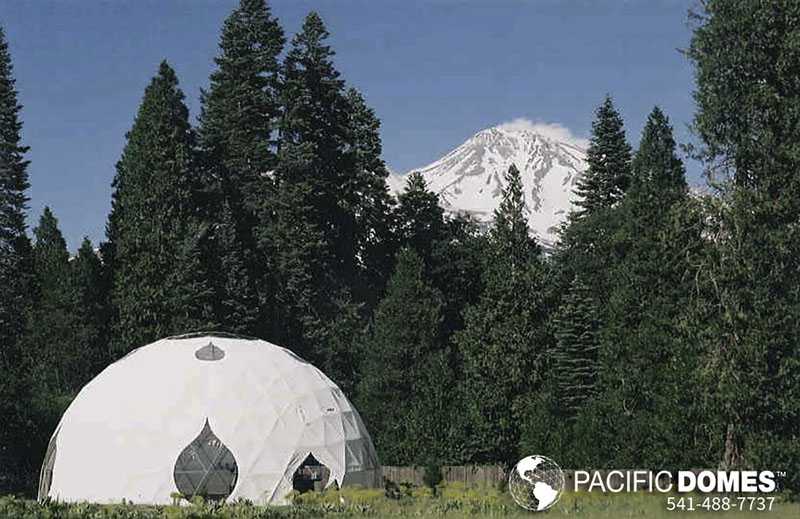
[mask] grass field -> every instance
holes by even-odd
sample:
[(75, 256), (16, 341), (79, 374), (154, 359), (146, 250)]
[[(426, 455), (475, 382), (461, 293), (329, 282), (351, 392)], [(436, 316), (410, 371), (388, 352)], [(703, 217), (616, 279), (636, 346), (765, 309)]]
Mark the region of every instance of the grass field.
[[(659, 494), (637, 494), (565, 493), (554, 508), (541, 514), (526, 511), (516, 506), (506, 493), (493, 488), (467, 488), (455, 484), (442, 488), (435, 498), (427, 488), (406, 488), (398, 499), (388, 499), (382, 490), (352, 489), (321, 493), (310, 493), (297, 497), (293, 505), (278, 507), (260, 507), (245, 503), (230, 505), (199, 504), (178, 506), (155, 507), (128, 505), (106, 505), (46, 503), (42, 505), (32, 501), (9, 497), (0, 498), (0, 518), (37, 519), (153, 519), (158, 518), (187, 519), (270, 519), (312, 517), (333, 517), (348, 518), (367, 517), (420, 518), (437, 517), (458, 518), (499, 517), (518, 518), (540, 516), (545, 517), (610, 518), (728, 518), (796, 519), (800, 517), (800, 504), (777, 499), (771, 511), (715, 511), (667, 511), (667, 496)], [(695, 496), (696, 503), (706, 496)]]

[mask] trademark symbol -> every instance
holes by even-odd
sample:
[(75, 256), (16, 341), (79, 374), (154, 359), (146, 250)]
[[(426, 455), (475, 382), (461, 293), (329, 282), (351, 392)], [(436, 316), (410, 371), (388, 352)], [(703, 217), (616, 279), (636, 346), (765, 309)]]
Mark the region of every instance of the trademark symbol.
[(784, 471), (777, 471), (776, 474), (777, 477), (781, 478), (785, 478), (786, 476), (786, 472)]

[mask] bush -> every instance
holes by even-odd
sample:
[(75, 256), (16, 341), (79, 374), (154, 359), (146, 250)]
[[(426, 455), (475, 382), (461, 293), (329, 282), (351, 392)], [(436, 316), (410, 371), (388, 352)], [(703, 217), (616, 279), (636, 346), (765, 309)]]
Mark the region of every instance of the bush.
[(435, 497), (437, 494), (437, 488), (442, 482), (444, 478), (441, 468), (441, 466), (435, 463), (430, 463), (424, 467), (423, 482), (430, 489)]

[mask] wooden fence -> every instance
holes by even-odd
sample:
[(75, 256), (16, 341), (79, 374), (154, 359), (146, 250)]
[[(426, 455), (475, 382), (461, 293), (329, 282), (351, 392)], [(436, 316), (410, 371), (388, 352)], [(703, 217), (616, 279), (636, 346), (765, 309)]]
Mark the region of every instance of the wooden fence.
[[(506, 474), (501, 466), (474, 466), (442, 466), (441, 469), (445, 482), (460, 482), (470, 484), (494, 484), (507, 477)], [(423, 485), (423, 477), (425, 469), (422, 467), (398, 466), (382, 466), (383, 477), (394, 482), (399, 483), (405, 482), (420, 486)]]

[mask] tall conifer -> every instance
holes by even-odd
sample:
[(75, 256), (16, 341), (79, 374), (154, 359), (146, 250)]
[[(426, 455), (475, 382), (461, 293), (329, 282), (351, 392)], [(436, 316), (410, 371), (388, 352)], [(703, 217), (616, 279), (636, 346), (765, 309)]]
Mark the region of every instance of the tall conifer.
[(687, 189), (684, 165), (677, 155), (676, 144), (671, 126), (668, 118), (660, 108), (656, 105), (649, 115), (643, 131), (639, 146), (632, 163), (631, 189), (637, 196), (645, 195), (650, 196), (652, 202), (660, 200), (671, 203), (685, 194)]
[[(271, 308), (274, 304), (270, 256), (257, 248), (255, 230), (261, 218), (270, 218), (273, 189), (271, 174), (277, 163), (277, 126), (281, 112), (280, 101), (279, 57), (285, 42), (283, 31), (264, 0), (241, 0), (238, 6), (225, 20), (220, 41), (220, 53), (215, 59), (218, 68), (212, 73), (210, 89), (202, 93), (198, 133), (203, 183), (200, 209), (213, 237), (207, 243), (209, 249), (202, 252), (200, 260), (208, 271), (215, 298), (225, 303), (216, 306), (217, 318), (222, 328), (245, 334), (269, 335), (269, 330), (263, 324), (272, 320)], [(219, 264), (235, 265), (235, 269), (218, 268)]]
[(545, 312), (543, 296), (544, 275), (537, 244), (528, 231), (525, 205), (518, 171), (513, 165), (507, 172), (502, 204), (495, 214), (495, 222), (488, 239), (488, 255), (483, 292), (478, 302), (467, 308), (465, 315), (465, 329), (455, 335), (455, 340), (463, 360), (465, 406), (470, 429), (466, 433), (465, 457), (472, 462), (497, 462), (510, 463), (515, 459), (520, 435), (521, 417), (518, 404), (524, 395), (538, 387), (542, 379), (541, 368), (548, 341), (544, 328)]
[(360, 273), (355, 280), (353, 291), (356, 300), (366, 303), (368, 312), (374, 307), (377, 295), (381, 293), (391, 270), (394, 252), (392, 229), (392, 212), (394, 201), (389, 193), (386, 182), (389, 172), (382, 158), (382, 144), (380, 136), (380, 121), (359, 92), (352, 87), (346, 91), (346, 99), (349, 106), (349, 121), (348, 154), (354, 170), (347, 185), (342, 186), (342, 192), (347, 198), (344, 203), (354, 215), (356, 267)]
[(79, 388), (107, 366), (110, 361), (108, 344), (110, 328), (110, 290), (102, 261), (89, 238), (84, 238), (77, 254), (71, 262), (71, 283), (73, 287), (73, 299), (79, 327), (76, 331), (78, 338), (77, 342), (81, 345), (81, 371), (75, 380)]
[[(708, 296), (695, 313), (707, 316), (715, 308), (717, 317), (695, 325), (697, 336), (707, 347), (704, 369), (706, 387), (712, 388), (710, 409), (721, 421), (713, 436), (718, 458), (727, 466), (769, 467), (787, 471), (787, 486), (800, 489), (800, 459), (796, 425), (800, 410), (800, 390), (795, 382), (800, 376), (798, 337), (800, 333), (800, 256), (797, 221), (800, 214), (800, 158), (796, 114), (800, 108), (800, 93), (793, 70), (800, 57), (795, 43), (800, 35), (796, 3), (787, 0), (768, 3), (709, 1), (694, 16), (695, 28), (688, 55), (695, 66), (697, 111), (693, 126), (703, 144), (700, 151), (724, 198), (709, 215), (707, 232), (715, 244), (698, 273), (699, 287)], [(746, 30), (752, 37), (745, 40), (731, 36)]]
[[(676, 145), (668, 119), (659, 108), (654, 108), (645, 126), (633, 166), (633, 182), (624, 200), (615, 209), (619, 222), (610, 238), (611, 250), (616, 251), (616, 259), (608, 265), (608, 286), (604, 309), (604, 339), (600, 356), (604, 383), (605, 414), (614, 417), (605, 427), (613, 439), (609, 441), (617, 455), (616, 464), (627, 464), (637, 462), (669, 467), (697, 464), (702, 462), (692, 421), (702, 421), (691, 397), (681, 385), (692, 384), (695, 368), (696, 346), (682, 337), (681, 324), (688, 317), (686, 312), (693, 289), (689, 281), (695, 278), (691, 272), (703, 243), (693, 213), (693, 202), (688, 199), (683, 165), (676, 153)], [(653, 434), (660, 438), (658, 446), (642, 452)]]
[(11, 57), (4, 32), (0, 27), (0, 370), (3, 374), (0, 381), (0, 441), (0, 491), (17, 491), (30, 483), (29, 470), (33, 460), (28, 450), (30, 444), (28, 426), (29, 382), (26, 378), (21, 340), (25, 325), (25, 314), (30, 304), (30, 284), (32, 273), (30, 243), (26, 234), (25, 214), (28, 200), (26, 193), (29, 186), (27, 170), (28, 161), (23, 157), (29, 149), (21, 143), (22, 123), (19, 116), (21, 108), (17, 98)]
[(588, 169), (579, 182), (575, 193), (581, 198), (577, 203), (581, 207), (580, 214), (587, 214), (599, 208), (610, 207), (621, 199), (630, 182), (631, 149), (626, 140), (623, 121), (610, 96), (606, 97), (596, 112), (596, 117), (592, 124), (592, 134), (589, 147), (586, 154)]
[(113, 342), (113, 354), (118, 357), (133, 348), (165, 336), (185, 332), (200, 326), (209, 326), (212, 320), (200, 287), (181, 285), (182, 272), (190, 266), (182, 264), (181, 258), (197, 258), (200, 253), (192, 242), (198, 235), (195, 210), (198, 182), (193, 160), (194, 136), (188, 121), (188, 111), (174, 71), (166, 62), (162, 62), (158, 72), (147, 88), (121, 158), (117, 165), (111, 214), (109, 218), (109, 237), (113, 242), (113, 258), (114, 274), (113, 301), (118, 313)]
[(307, 218), (323, 235), (327, 265), (323, 267), (342, 287), (351, 287), (356, 273), (355, 214), (349, 205), (350, 197), (344, 188), (353, 182), (354, 155), (345, 153), (350, 135), (349, 114), (350, 105), (345, 95), (344, 83), (333, 63), (334, 52), (327, 43), (329, 34), (318, 14), (312, 11), (305, 19), (301, 31), (295, 35), (284, 63), (283, 102), (284, 110), (281, 126), (281, 147), (294, 155), (302, 153), (305, 159), (302, 170), (295, 169), (300, 164), (294, 160), (291, 174), (279, 164), (276, 174), (278, 185), (277, 198), (283, 198), (282, 190), (296, 190), (301, 187), (310, 210)]
[[(261, 244), (275, 263), (276, 292), (283, 317), (275, 321), (282, 323), (276, 335), (322, 364), (340, 384), (352, 385), (352, 376), (341, 372), (343, 366), (352, 366), (348, 336), (358, 329), (359, 307), (366, 293), (364, 282), (370, 276), (375, 257), (372, 240), (381, 229), (375, 222), (386, 199), (385, 170), (378, 155), (377, 120), (355, 93), (347, 94), (343, 81), (333, 63), (334, 52), (327, 43), (328, 32), (318, 14), (313, 12), (305, 18), (301, 31), (296, 34), (284, 62), (283, 103), (279, 160), (275, 173), (275, 196), (264, 221), (269, 222), (260, 231)], [(376, 286), (374, 280), (365, 286)]]
[(398, 195), (398, 204), (395, 212), (396, 232), (398, 242), (403, 246), (410, 247), (421, 256), (426, 264), (430, 264), (434, 244), (445, 236), (445, 218), (438, 195), (428, 189), (425, 179), (420, 173), (414, 172), (407, 176), (405, 190)]
[[(441, 354), (442, 296), (425, 280), (423, 260), (412, 249), (404, 248), (398, 254), (395, 270), (388, 284), (386, 295), (379, 304), (364, 353), (363, 372), (358, 388), (360, 408), (375, 439), (380, 456), (384, 462), (401, 464), (423, 461), (421, 454), (441, 456), (442, 438), (447, 437), (450, 426), (446, 413), (442, 413), (441, 392), (435, 388), (452, 384), (446, 378), (448, 368), (437, 364), (441, 369), (438, 380), (423, 377), (424, 368)], [(423, 416), (418, 411), (423, 408), (440, 410), (439, 416)], [(429, 442), (422, 442), (419, 436), (423, 432), (435, 439)], [(386, 403), (390, 399), (394, 404), (387, 409)]]
[(27, 170), (28, 162), (24, 156), (29, 149), (21, 143), (22, 124), (19, 115), (22, 106), (18, 103), (10, 53), (4, 32), (0, 29), (0, 289), (0, 339), (4, 355), (9, 355), (10, 362), (16, 355), (12, 352), (24, 326), (24, 311), (29, 293), (27, 284), (30, 276), (30, 258), (25, 256), (30, 252), (30, 246), (26, 233), (25, 215), (28, 200), (26, 192), (29, 187)]
[(556, 396), (562, 415), (573, 420), (584, 406), (597, 392), (598, 374), (598, 354), (600, 339), (600, 324), (596, 305), (588, 288), (577, 277), (572, 283), (553, 319), (554, 331), (556, 342), (553, 352), (553, 374), (555, 378)]
[(33, 247), (35, 280), (35, 304), (30, 317), (25, 338), (26, 348), (36, 360), (36, 367), (40, 379), (44, 384), (42, 389), (54, 393), (69, 393), (79, 382), (74, 379), (80, 368), (81, 346), (77, 342), (75, 333), (78, 324), (74, 311), (74, 303), (70, 278), (69, 253), (57, 220), (49, 208), (45, 207), (38, 226), (34, 228), (35, 243)]

